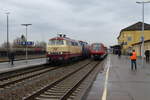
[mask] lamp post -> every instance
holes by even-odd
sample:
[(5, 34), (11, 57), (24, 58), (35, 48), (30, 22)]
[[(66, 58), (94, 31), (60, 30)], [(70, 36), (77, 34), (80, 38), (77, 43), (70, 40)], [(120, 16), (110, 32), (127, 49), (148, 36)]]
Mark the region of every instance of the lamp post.
[(9, 60), (9, 14), (11, 13), (7, 12), (5, 13), (7, 17), (7, 54)]
[(26, 43), (25, 41), (26, 49), (26, 64), (27, 62), (28, 57), (28, 53), (27, 50), (28, 52), (27, 48), (28, 50), (27, 43), (27, 28), (29, 25), (33, 25), (31, 24), (21, 24), (21, 25), (26, 27)]
[(150, 1), (144, 1), (140, 2), (137, 2), (135, 3), (142, 4), (142, 29), (141, 38), (142, 42), (141, 49), (142, 63), (142, 67), (144, 67), (144, 4), (146, 3), (150, 3)]

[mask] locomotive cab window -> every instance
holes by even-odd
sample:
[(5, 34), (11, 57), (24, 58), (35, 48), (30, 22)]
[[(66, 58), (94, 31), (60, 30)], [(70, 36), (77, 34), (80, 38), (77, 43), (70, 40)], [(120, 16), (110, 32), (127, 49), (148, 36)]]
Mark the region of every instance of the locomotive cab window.
[(64, 45), (64, 41), (62, 40), (50, 40), (49, 43), (49, 45)]
[(67, 40), (66, 43), (68, 46), (71, 46), (71, 42)]

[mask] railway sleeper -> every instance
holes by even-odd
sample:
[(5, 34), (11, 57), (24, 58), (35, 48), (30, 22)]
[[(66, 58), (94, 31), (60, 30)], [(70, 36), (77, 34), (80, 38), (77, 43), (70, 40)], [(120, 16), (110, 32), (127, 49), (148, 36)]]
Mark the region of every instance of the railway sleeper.
[(65, 84), (63, 85), (61, 84), (58, 86), (63, 87), (71, 87), (71, 85)]
[(66, 100), (73, 100), (73, 98), (69, 98)]
[(71, 95), (68, 99), (67, 97), (67, 100), (73, 100), (75, 97), (75, 95)]
[(64, 93), (70, 89), (65, 89), (63, 90), (58, 90), (50, 92), (48, 93)]
[(51, 90), (56, 91), (66, 91), (70, 89), (71, 88), (62, 88), (64, 89), (60, 88), (55, 88)]
[(59, 93), (57, 92), (61, 93), (64, 93), (64, 91), (56, 91), (52, 90), (48, 90), (45, 92), (54, 93)]
[(34, 99), (37, 100), (61, 100), (58, 98), (50, 98), (52, 99), (48, 98), (38, 97)]
[(50, 95), (61, 96), (65, 93), (63, 92), (56, 92), (54, 93), (46, 92), (43, 94)]
[(60, 86), (53, 88), (55, 89), (70, 89), (72, 87), (58, 87)]
[(50, 95), (42, 94), (38, 97), (44, 98), (48, 98), (53, 100), (53, 98), (55, 98), (59, 99), (60, 97), (61, 96)]

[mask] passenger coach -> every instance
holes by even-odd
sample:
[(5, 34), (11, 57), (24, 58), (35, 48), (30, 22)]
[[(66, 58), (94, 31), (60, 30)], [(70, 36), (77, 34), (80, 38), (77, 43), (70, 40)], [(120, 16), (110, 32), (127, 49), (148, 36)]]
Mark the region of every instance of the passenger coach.
[(89, 58), (90, 56), (90, 47), (87, 42), (83, 41), (80, 40), (79, 42), (82, 48), (82, 58)]
[(57, 37), (56, 37), (49, 39), (49, 43), (47, 45), (47, 54), (48, 62), (61, 61), (67, 61), (72, 59), (76, 59), (82, 56), (82, 48), (79, 43), (78, 41), (74, 40), (69, 38), (64, 35), (61, 34)]

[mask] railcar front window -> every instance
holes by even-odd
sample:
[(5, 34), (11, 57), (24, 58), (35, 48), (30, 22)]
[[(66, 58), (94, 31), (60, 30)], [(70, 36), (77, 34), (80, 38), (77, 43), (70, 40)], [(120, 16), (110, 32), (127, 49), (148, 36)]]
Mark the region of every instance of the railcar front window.
[(100, 50), (100, 45), (96, 44), (98, 45), (93, 45), (92, 49), (95, 50)]
[(49, 45), (63, 45), (64, 43), (64, 41), (62, 40), (50, 40), (49, 43)]

